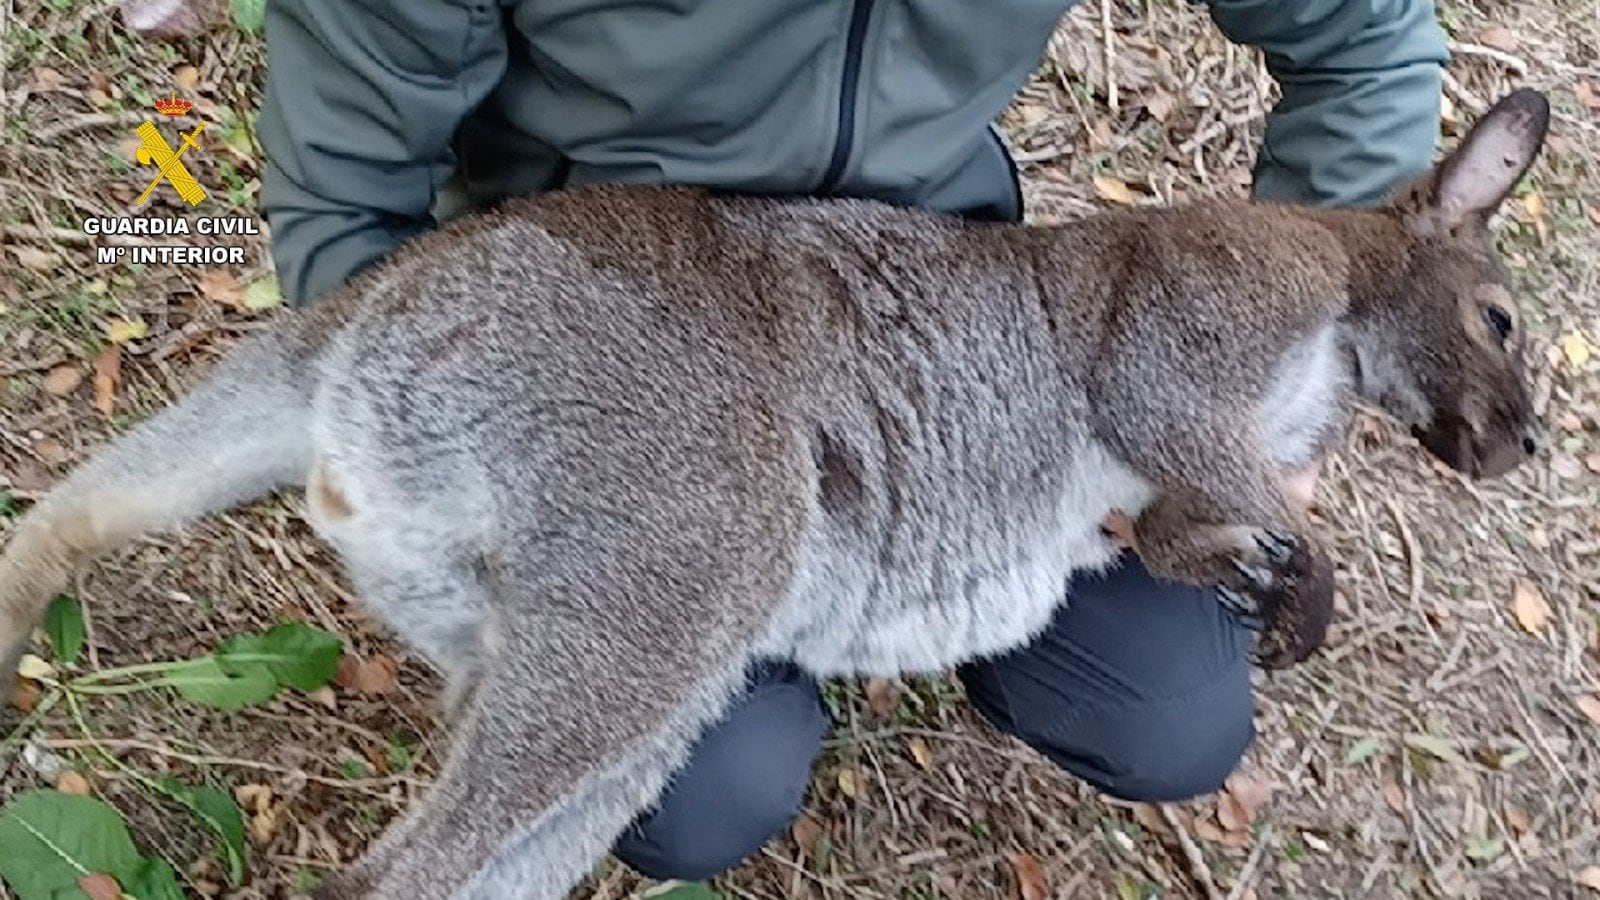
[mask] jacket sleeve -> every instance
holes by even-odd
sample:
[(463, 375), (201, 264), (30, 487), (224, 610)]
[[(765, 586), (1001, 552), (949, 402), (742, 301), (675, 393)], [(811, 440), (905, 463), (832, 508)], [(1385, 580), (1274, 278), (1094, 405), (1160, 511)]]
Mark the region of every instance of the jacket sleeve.
[(267, 5), (268, 78), (259, 132), (266, 156), (263, 178), (263, 210), (272, 231), (273, 251), (283, 293), (293, 303), (305, 303), (323, 294), (412, 235), (433, 225), (429, 212), (434, 196), (455, 165), (450, 143), (462, 119), (488, 94), (504, 72), (507, 44), (496, 4), (464, 0), (276, 0)]
[(1257, 197), (1332, 205), (1373, 205), (1397, 185), (1428, 167), (1438, 135), (1440, 87), (1449, 52), (1431, 0), (1210, 0), (1211, 17), (1231, 40), (1262, 47), (1271, 73), (1282, 87), (1282, 100), (1270, 116), (1254, 174)]

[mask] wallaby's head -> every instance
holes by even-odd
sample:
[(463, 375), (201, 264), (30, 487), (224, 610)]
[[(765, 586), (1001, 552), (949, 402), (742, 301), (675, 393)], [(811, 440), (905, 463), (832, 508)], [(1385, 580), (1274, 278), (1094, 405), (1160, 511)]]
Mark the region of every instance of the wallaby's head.
[[(1456, 149), (1429, 174), (1396, 197), (1385, 210), (1400, 221), (1404, 245), (1399, 272), (1381, 272), (1373, 280), (1375, 296), (1363, 298), (1354, 343), (1360, 392), (1405, 423), (1430, 452), (1452, 467), (1475, 478), (1500, 476), (1537, 450), (1535, 423), (1525, 375), (1523, 331), (1506, 273), (1495, 252), (1487, 222), (1533, 162), (1543, 142), (1549, 120), (1549, 104), (1539, 92), (1524, 88), (1506, 96), (1480, 119)], [(1387, 251), (1376, 256), (1393, 260)]]

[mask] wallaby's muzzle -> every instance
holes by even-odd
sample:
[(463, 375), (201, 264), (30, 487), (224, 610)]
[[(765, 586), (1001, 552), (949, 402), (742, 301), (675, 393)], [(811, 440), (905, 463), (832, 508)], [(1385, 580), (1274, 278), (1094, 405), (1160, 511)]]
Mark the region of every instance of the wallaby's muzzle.
[(1507, 426), (1478, 430), (1466, 419), (1458, 415), (1439, 416), (1428, 428), (1412, 427), (1413, 434), (1431, 454), (1454, 469), (1476, 479), (1496, 478), (1511, 471), (1536, 452), (1538, 444), (1530, 425), (1518, 427), (1507, 422)]

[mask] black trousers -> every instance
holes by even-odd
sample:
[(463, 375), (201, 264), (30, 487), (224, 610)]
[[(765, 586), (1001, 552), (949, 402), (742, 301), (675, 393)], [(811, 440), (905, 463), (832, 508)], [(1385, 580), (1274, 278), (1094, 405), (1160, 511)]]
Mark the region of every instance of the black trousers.
[[(972, 701), (989, 720), (1104, 792), (1130, 800), (1171, 801), (1211, 791), (1221, 785), (1253, 738), (1248, 652), (1252, 635), (1207, 590), (1158, 582), (1131, 556), (1105, 575), (1079, 577), (1068, 589), (1068, 601), (1041, 636), (1026, 647), (963, 667), (959, 674)], [(655, 809), (629, 830), (614, 848), (620, 859), (656, 878), (700, 879), (733, 866), (786, 826), (797, 814), (828, 724), (814, 681), (791, 665), (763, 665), (753, 671), (747, 692), (722, 721), (708, 730)]]

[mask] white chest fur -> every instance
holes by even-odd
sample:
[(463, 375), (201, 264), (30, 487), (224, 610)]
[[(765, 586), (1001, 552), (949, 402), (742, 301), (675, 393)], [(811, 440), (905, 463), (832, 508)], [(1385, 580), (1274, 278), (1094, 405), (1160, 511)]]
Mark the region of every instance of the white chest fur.
[(1336, 326), (1329, 325), (1290, 348), (1281, 358), (1276, 368), (1272, 385), (1257, 412), (1257, 420), (1270, 457), (1286, 467), (1294, 470), (1304, 465), (1338, 424), (1343, 411), (1343, 400), (1349, 384), (1349, 376)]
[(939, 670), (969, 659), (1021, 645), (1043, 628), (1065, 597), (1066, 582), (1075, 570), (1103, 568), (1117, 553), (1100, 526), (1112, 508), (1135, 514), (1151, 500), (1152, 488), (1094, 442), (1074, 451), (1054, 504), (1046, 504), (1035, 514), (1020, 513), (1013, 527), (997, 527), (958, 535), (929, 533), (915, 555), (921, 564), (883, 567), (880, 556), (853, 535), (830, 532), (824, 521), (809, 534), (795, 586), (760, 653), (792, 658), (817, 674), (881, 674)]

